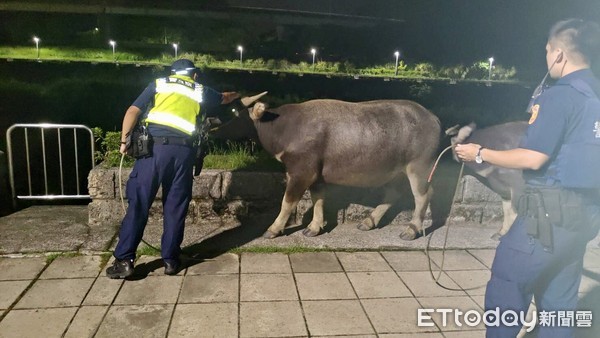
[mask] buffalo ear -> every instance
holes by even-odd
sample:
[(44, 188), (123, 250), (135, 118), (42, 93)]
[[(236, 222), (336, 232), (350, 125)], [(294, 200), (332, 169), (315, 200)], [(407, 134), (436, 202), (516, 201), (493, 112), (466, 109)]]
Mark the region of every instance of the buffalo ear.
[(252, 120), (255, 121), (259, 121), (262, 117), (264, 114), (266, 110), (266, 106), (265, 104), (261, 102), (257, 102), (253, 107), (249, 109), (249, 114)]

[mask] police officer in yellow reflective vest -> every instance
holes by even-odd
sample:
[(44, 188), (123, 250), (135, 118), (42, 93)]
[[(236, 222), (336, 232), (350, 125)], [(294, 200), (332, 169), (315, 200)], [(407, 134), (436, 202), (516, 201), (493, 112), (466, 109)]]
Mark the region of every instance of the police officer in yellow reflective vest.
[(171, 75), (165, 78), (160, 78), (151, 83), (147, 87), (128, 109), (123, 120), (120, 152), (125, 154), (130, 146), (137, 146), (128, 144), (128, 137), (136, 125), (143, 111), (151, 107), (144, 121), (153, 141), (152, 149), (149, 155), (137, 158), (127, 183), (126, 194), (129, 204), (119, 232), (119, 240), (114, 252), (115, 262), (105, 271), (109, 278), (125, 278), (133, 274), (136, 250), (141, 240), (148, 218), (149, 210), (161, 185), (164, 222), (161, 243), (161, 253), (165, 267), (164, 274), (175, 275), (181, 267), (180, 254), (184, 231), (184, 224), (192, 194), (193, 166), (196, 154), (192, 146), (192, 136), (195, 131), (197, 118), (209, 107), (221, 104), (228, 104), (240, 96), (234, 92), (220, 93), (197, 82), (199, 72), (191, 60), (181, 59), (174, 62), (171, 67)]

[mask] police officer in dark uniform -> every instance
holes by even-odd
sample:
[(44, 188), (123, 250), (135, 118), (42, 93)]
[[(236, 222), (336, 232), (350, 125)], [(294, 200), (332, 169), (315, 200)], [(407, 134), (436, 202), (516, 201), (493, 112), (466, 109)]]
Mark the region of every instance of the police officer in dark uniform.
[(147, 87), (128, 109), (123, 120), (120, 152), (124, 154), (132, 144), (127, 138), (136, 125), (143, 111), (150, 108), (144, 122), (153, 140), (151, 155), (137, 159), (127, 183), (126, 192), (129, 204), (119, 232), (119, 240), (114, 252), (115, 262), (105, 271), (109, 278), (124, 278), (132, 275), (136, 250), (141, 240), (147, 221), (150, 208), (161, 185), (164, 221), (161, 245), (161, 253), (165, 267), (164, 274), (175, 275), (180, 269), (180, 247), (184, 234), (184, 224), (192, 194), (193, 168), (196, 153), (192, 146), (192, 137), (196, 130), (197, 118), (203, 116), (208, 107), (220, 104), (228, 104), (240, 96), (234, 92), (220, 93), (197, 82), (199, 73), (191, 60), (181, 59), (174, 62), (171, 67), (171, 75), (165, 78), (160, 78), (151, 83)]
[[(525, 195), (519, 199), (518, 216), (508, 233), (502, 237), (497, 249), (485, 298), (485, 311), (498, 309), (500, 315), (509, 310), (525, 314), (534, 296), (538, 314), (542, 311), (554, 312), (555, 322), (538, 323), (537, 332), (539, 337), (574, 337), (574, 323), (568, 321), (558, 322), (559, 311), (575, 313), (586, 243), (597, 235), (600, 218), (600, 202), (598, 196), (600, 185), (600, 83), (590, 70), (590, 65), (600, 53), (600, 27), (595, 23), (574, 19), (557, 22), (551, 29), (546, 47), (547, 72), (556, 82), (551, 88), (534, 93), (528, 130), (518, 149), (502, 151), (487, 149), (475, 144), (458, 145), (455, 152), (464, 161), (486, 162), (503, 167), (523, 169), (527, 187)], [(487, 320), (492, 324), (487, 326), (487, 337), (516, 337), (521, 327), (521, 323), (510, 315), (503, 321), (493, 315)]]

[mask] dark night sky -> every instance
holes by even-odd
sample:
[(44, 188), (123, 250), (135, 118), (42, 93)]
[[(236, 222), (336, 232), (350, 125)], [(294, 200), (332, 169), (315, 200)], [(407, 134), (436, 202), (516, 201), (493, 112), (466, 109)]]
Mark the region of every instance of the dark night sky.
[[(432, 62), (437, 65), (470, 65), (475, 61), (486, 60), (493, 55), (498, 65), (517, 66), (519, 78), (537, 78), (544, 74), (544, 48), (549, 27), (558, 20), (573, 17), (600, 21), (600, 0), (253, 0), (82, 0), (76, 2), (81, 5), (105, 5), (111, 7), (164, 8), (176, 10), (192, 10), (199, 14), (205, 11), (216, 13), (249, 13), (241, 20), (229, 19), (225, 24), (233, 28), (244, 26), (259, 26), (270, 19), (272, 14), (283, 20), (273, 24), (268, 29), (275, 30), (275, 26), (287, 24), (288, 40), (278, 45), (268, 44), (267, 39), (278, 33), (260, 35), (251, 29), (249, 34), (255, 34), (255, 46), (248, 46), (248, 57), (274, 57), (265, 53), (272, 48), (285, 48), (280, 55), (303, 55), (310, 44), (323, 48), (322, 59), (340, 61), (361, 53), (371, 59), (356, 57), (358, 62), (367, 61), (374, 64), (391, 61), (393, 50), (400, 50), (406, 62)], [(293, 20), (304, 17), (314, 19), (318, 22), (333, 22), (338, 21), (339, 25), (327, 26), (304, 25)], [(9, 0), (16, 3), (23, 2), (50, 3), (75, 2), (75, 0)], [(115, 27), (123, 17), (117, 15), (112, 22)], [(224, 41), (225, 49), (229, 51), (232, 41)]]
[[(398, 41), (396, 48), (401, 48), (407, 57), (413, 55), (419, 59), (429, 59), (437, 63), (468, 63), (479, 59), (484, 60), (493, 55), (500, 64), (515, 65), (522, 70), (544, 71), (543, 58), (547, 33), (551, 25), (558, 20), (574, 17), (600, 22), (600, 0), (395, 0), (306, 0), (302, 1), (286, 0), (227, 0), (228, 5), (237, 6), (286, 9), (290, 10), (351, 15), (370, 16), (385, 19), (403, 20), (403, 23), (390, 24), (392, 32), (382, 32), (382, 34), (393, 34)], [(377, 43), (378, 38), (374, 36), (373, 43)]]

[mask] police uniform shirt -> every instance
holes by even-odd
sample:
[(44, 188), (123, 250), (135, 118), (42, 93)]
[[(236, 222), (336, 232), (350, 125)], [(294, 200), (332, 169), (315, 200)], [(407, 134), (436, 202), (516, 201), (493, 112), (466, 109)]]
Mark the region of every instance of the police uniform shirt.
[[(521, 148), (537, 151), (550, 157), (549, 161), (539, 170), (525, 170), (524, 175), (526, 182), (540, 178), (546, 179), (550, 178), (559, 181), (558, 172), (547, 169), (552, 168), (561, 147), (565, 141), (573, 132), (570, 128), (583, 128), (587, 130), (578, 130), (574, 132), (581, 133), (591, 132), (594, 127), (593, 121), (590, 125), (580, 123), (586, 109), (586, 97), (579, 87), (582, 81), (598, 95), (600, 94), (600, 84), (590, 69), (583, 69), (569, 74), (559, 79), (554, 86), (550, 87), (538, 97), (531, 110), (531, 116), (526, 134), (520, 145)], [(577, 175), (577, 172), (562, 172), (563, 176)], [(580, 170), (598, 170), (595, 168), (576, 168)]]
[[(144, 113), (150, 109), (154, 103), (154, 98), (156, 94), (156, 81), (152, 81), (137, 98), (132, 105), (140, 109)], [(203, 86), (203, 93), (200, 114), (206, 114), (207, 109), (220, 105), (222, 101), (222, 94), (209, 87)], [(190, 137), (182, 132), (170, 127), (156, 124), (149, 124), (148, 128), (151, 135), (158, 137)]]

